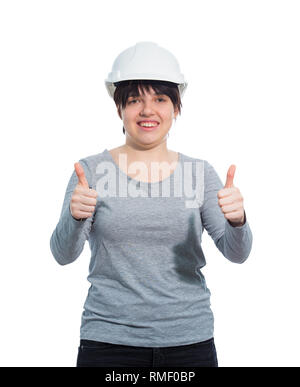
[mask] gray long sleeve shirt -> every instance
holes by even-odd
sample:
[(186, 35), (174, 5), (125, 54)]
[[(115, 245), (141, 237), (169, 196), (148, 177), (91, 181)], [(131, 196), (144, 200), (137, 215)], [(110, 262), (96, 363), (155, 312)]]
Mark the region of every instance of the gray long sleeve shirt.
[(221, 253), (229, 260), (236, 263), (243, 263), (251, 253), (252, 235), (247, 219), (243, 226), (234, 227), (227, 221), (218, 204), (217, 192), (224, 187), (214, 168), (205, 160), (190, 157), (179, 152), (179, 161), (173, 173), (161, 182), (149, 183), (132, 179), (115, 163), (107, 148), (102, 153), (89, 156), (80, 160), (90, 187), (97, 190), (98, 195), (96, 208), (92, 217), (79, 221), (72, 217), (70, 210), (70, 200), (78, 180), (75, 170), (68, 183), (60, 217), (50, 239), (50, 247), (55, 260), (62, 265), (69, 264), (79, 257), (88, 239), (91, 251), (88, 280), (91, 284), (84, 306), (79, 338), (118, 344), (147, 347), (161, 347), (185, 345), (209, 339), (214, 335), (214, 319), (210, 306), (210, 293), (201, 269), (206, 263), (201, 244), (203, 229), (207, 231)]

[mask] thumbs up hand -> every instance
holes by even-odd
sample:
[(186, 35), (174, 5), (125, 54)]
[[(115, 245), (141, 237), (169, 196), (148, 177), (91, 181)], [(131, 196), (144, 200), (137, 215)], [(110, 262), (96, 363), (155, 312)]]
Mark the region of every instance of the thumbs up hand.
[(217, 195), (218, 197), (218, 203), (225, 217), (233, 227), (242, 226), (245, 222), (245, 214), (243, 202), (243, 198), (238, 188), (234, 186), (233, 182), (236, 166), (232, 164), (228, 169), (226, 182), (224, 188), (219, 191)]
[(75, 171), (78, 178), (78, 183), (75, 188), (72, 195), (70, 203), (70, 210), (71, 214), (74, 218), (78, 220), (85, 219), (92, 216), (97, 202), (97, 198), (98, 194), (97, 191), (89, 188), (89, 185), (85, 175), (84, 169), (79, 162), (74, 164)]
[(85, 188), (89, 188), (89, 185), (87, 180), (85, 176), (85, 173), (83, 168), (79, 162), (78, 162), (74, 164), (75, 171), (78, 178), (78, 184), (83, 187)]

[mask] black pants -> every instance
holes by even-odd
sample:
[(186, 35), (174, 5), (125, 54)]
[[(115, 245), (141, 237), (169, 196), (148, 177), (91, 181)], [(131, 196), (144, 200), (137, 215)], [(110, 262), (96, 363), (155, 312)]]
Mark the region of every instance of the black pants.
[(216, 350), (213, 337), (209, 340), (188, 345), (156, 348), (144, 347), (130, 346), (100, 342), (88, 340), (80, 340), (80, 345), (78, 349), (77, 367), (218, 367)]

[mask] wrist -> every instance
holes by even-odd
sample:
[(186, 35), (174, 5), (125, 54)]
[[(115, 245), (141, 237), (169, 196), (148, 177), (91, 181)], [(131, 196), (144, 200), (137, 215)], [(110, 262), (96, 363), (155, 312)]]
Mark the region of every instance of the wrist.
[(228, 220), (229, 224), (233, 227), (239, 227), (243, 226), (246, 222), (246, 214), (244, 209), (244, 213), (243, 220), (240, 222), (233, 222)]

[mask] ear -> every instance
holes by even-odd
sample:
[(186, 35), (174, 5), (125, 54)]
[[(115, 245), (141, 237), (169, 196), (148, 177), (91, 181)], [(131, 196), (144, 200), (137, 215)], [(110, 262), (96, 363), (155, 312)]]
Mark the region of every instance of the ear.
[(174, 109), (174, 119), (176, 119), (179, 112), (178, 108)]

